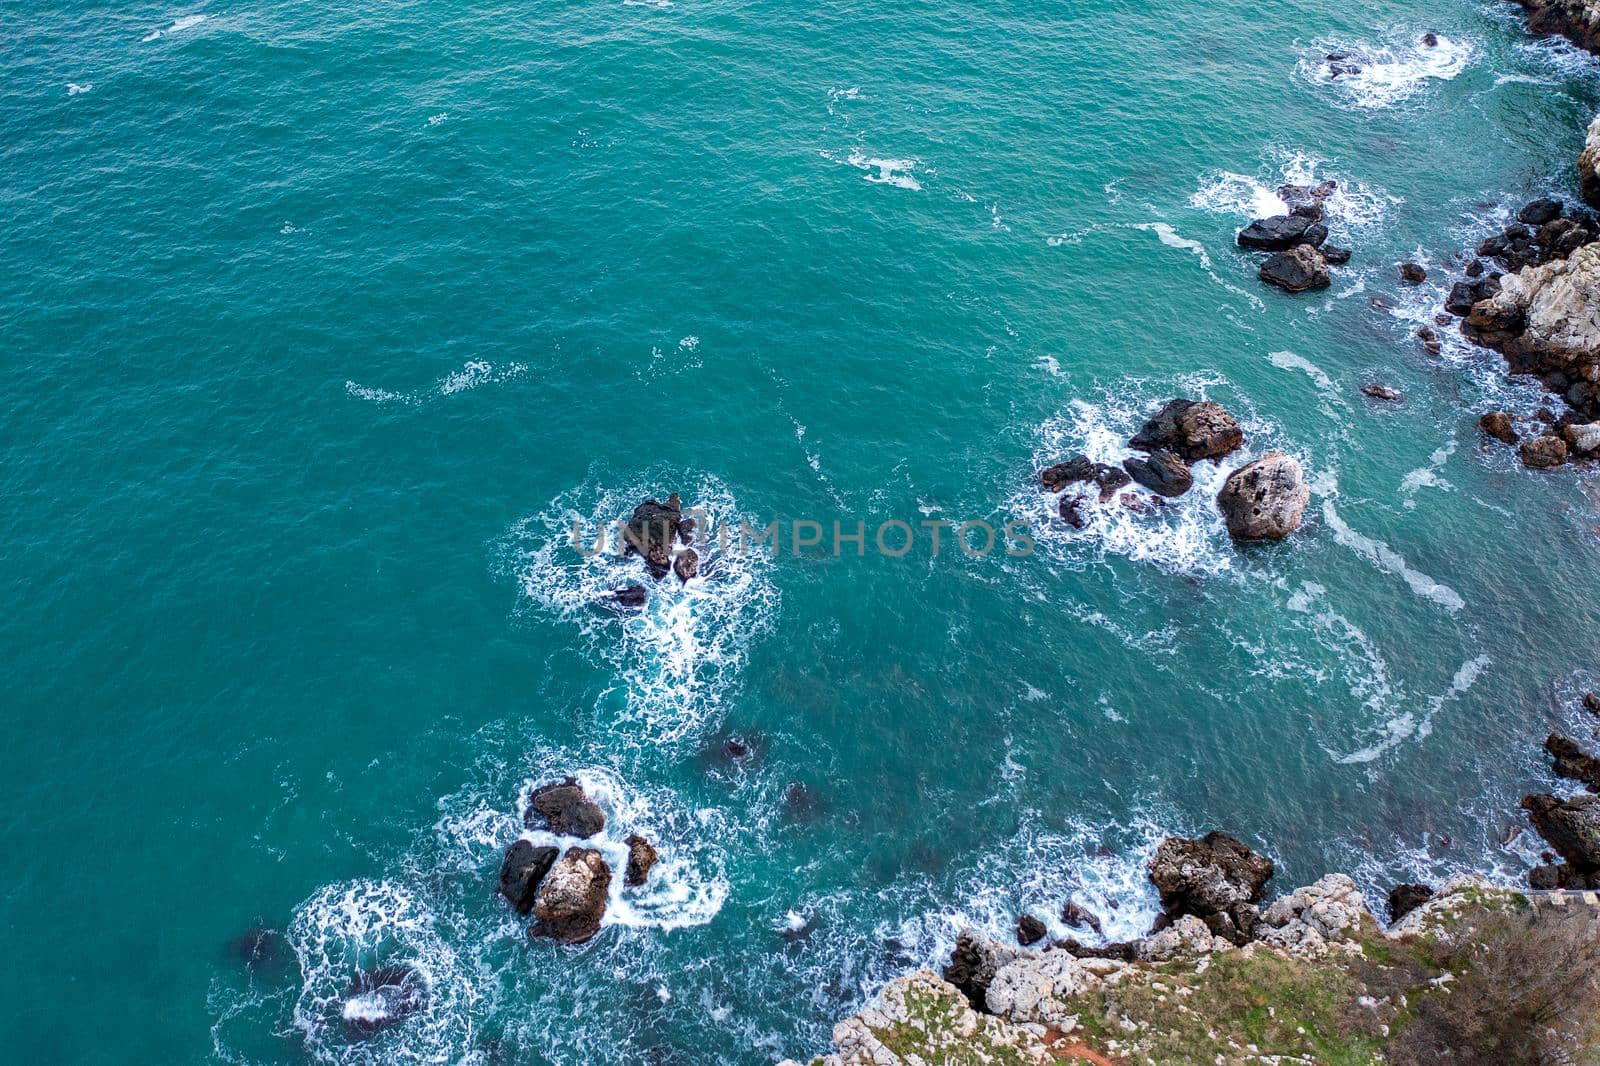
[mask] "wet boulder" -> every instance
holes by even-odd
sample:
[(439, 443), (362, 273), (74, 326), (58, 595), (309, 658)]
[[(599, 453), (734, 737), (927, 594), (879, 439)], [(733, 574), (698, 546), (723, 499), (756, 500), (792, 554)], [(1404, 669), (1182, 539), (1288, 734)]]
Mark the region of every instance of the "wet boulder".
[(1238, 943), (1249, 938), (1260, 916), (1256, 904), (1265, 896), (1265, 885), (1274, 873), (1274, 863), (1226, 833), (1212, 832), (1199, 839), (1172, 837), (1162, 842), (1150, 864), (1149, 876), (1158, 889), (1166, 918), (1174, 921), (1186, 915), (1201, 919), (1214, 934)]
[(1313, 215), (1292, 213), (1255, 220), (1237, 234), (1237, 243), (1242, 247), (1265, 251), (1283, 251), (1303, 243), (1321, 243), (1327, 236), (1326, 227), (1321, 225)]
[(1193, 486), (1194, 479), (1188, 466), (1174, 453), (1165, 449), (1157, 449), (1150, 454), (1148, 459), (1133, 457), (1124, 460), (1123, 466), (1133, 481), (1159, 495), (1166, 497), (1175, 497), (1183, 495)]
[(1093, 912), (1073, 901), (1069, 901), (1064, 906), (1061, 913), (1061, 919), (1065, 924), (1074, 928), (1090, 928), (1097, 934), (1103, 934), (1101, 921)]
[(552, 938), (567, 944), (581, 944), (598, 933), (605, 910), (612, 874), (601, 853), (591, 848), (573, 847), (557, 860), (539, 887), (533, 909), (536, 921), (529, 931), (530, 936)]
[(1524, 466), (1531, 469), (1552, 469), (1562, 465), (1568, 460), (1568, 446), (1564, 440), (1552, 434), (1545, 434), (1526, 441), (1520, 446), (1519, 455)]
[(1331, 245), (1323, 244), (1320, 249), (1325, 262), (1330, 265), (1346, 265), (1351, 259), (1354, 252), (1350, 249)]
[(1521, 804), (1539, 835), (1580, 874), (1587, 877), (1600, 871), (1600, 796), (1584, 793), (1565, 800), (1547, 793), (1524, 796)]
[(1508, 445), (1516, 445), (1520, 440), (1510, 413), (1503, 411), (1491, 411), (1480, 417), (1479, 426), (1484, 433)]
[(1520, 209), (1516, 217), (1518, 222), (1535, 227), (1542, 226), (1560, 217), (1564, 205), (1560, 199), (1540, 198), (1530, 202)]
[(1262, 281), (1291, 293), (1296, 293), (1325, 288), (1332, 284), (1326, 259), (1316, 248), (1309, 244), (1299, 244), (1285, 251), (1275, 252), (1260, 266), (1259, 275)]
[(1213, 401), (1195, 401), (1179, 398), (1166, 403), (1128, 442), (1130, 448), (1152, 453), (1162, 450), (1171, 452), (1187, 463), (1208, 459), (1220, 459), (1243, 445), (1243, 434), (1236, 420), (1219, 404)]
[(1298, 528), (1309, 500), (1309, 489), (1298, 461), (1286, 454), (1274, 452), (1241, 467), (1229, 475), (1217, 498), (1217, 504), (1225, 519), (1229, 533), (1236, 541), (1281, 539)]
[(642, 585), (630, 584), (613, 590), (610, 594), (610, 600), (618, 606), (628, 608), (636, 608), (641, 607), (646, 603), (648, 596), (647, 591)]
[(676, 556), (673, 563), (674, 572), (681, 582), (685, 584), (699, 574), (699, 554), (692, 548), (686, 548)]
[(650, 498), (637, 506), (625, 528), (625, 552), (640, 554), (649, 570), (657, 579), (663, 578), (671, 567), (672, 546), (679, 535), (679, 528), (683, 518), (680, 496), (675, 491), (664, 504)]
[(558, 847), (538, 846), (521, 838), (512, 844), (505, 855), (500, 874), (499, 891), (519, 914), (525, 915), (531, 912), (540, 885), (560, 853)]
[(1064, 462), (1055, 464), (1042, 470), (1039, 475), (1042, 486), (1046, 491), (1057, 492), (1070, 483), (1092, 480), (1097, 465), (1085, 455), (1080, 454)]
[(558, 835), (585, 838), (592, 837), (604, 828), (605, 816), (600, 807), (589, 799), (576, 779), (569, 776), (561, 782), (542, 786), (533, 790), (524, 818), (525, 824), (532, 829), (546, 829)]
[(1024, 946), (1030, 946), (1045, 938), (1049, 932), (1043, 922), (1033, 915), (1025, 913), (1017, 919), (1016, 928), (1016, 936), (1019, 943)]
[(1592, 458), (1600, 456), (1600, 421), (1587, 423), (1569, 423), (1561, 426), (1561, 435), (1568, 445), (1571, 453), (1584, 458)]
[(645, 838), (637, 834), (631, 834), (625, 841), (628, 846), (628, 855), (624, 877), (624, 884), (631, 887), (637, 887), (646, 884), (650, 872), (659, 860), (658, 852)]
[(1582, 783), (1590, 790), (1600, 792), (1600, 759), (1589, 754), (1572, 738), (1559, 734), (1550, 734), (1545, 743), (1545, 749), (1553, 758), (1553, 770), (1559, 776)]
[(1412, 262), (1406, 262), (1399, 265), (1399, 274), (1402, 281), (1411, 284), (1419, 284), (1425, 281), (1427, 276), (1426, 270), (1419, 264)]
[(1413, 883), (1403, 883), (1392, 888), (1388, 894), (1388, 911), (1391, 924), (1398, 921), (1403, 917), (1432, 898), (1434, 894), (1431, 888), (1425, 885)]
[(1387, 386), (1376, 383), (1368, 383), (1360, 386), (1360, 393), (1372, 399), (1388, 402), (1399, 402), (1402, 394)]
[(1089, 520), (1085, 510), (1087, 503), (1086, 499), (1080, 495), (1064, 495), (1058, 503), (1058, 514), (1069, 526), (1076, 530), (1081, 530), (1087, 527)]
[(368, 1039), (426, 1008), (428, 1000), (427, 980), (420, 971), (410, 965), (389, 965), (359, 972), (348, 988), (341, 1010), (342, 1018), (347, 1035), (353, 1040)]

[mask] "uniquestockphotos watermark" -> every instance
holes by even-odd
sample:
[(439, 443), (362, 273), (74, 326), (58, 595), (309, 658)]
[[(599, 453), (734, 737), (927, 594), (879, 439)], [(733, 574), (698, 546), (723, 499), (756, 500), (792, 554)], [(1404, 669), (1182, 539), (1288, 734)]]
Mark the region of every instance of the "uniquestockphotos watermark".
[[(1028, 522), (1011, 520), (998, 528), (983, 520), (958, 522), (942, 519), (925, 519), (914, 523), (896, 519), (884, 521), (871, 530), (863, 519), (851, 525), (836, 519), (829, 525), (810, 519), (775, 520), (763, 526), (753, 526), (742, 518), (734, 529), (727, 523), (710, 524), (706, 512), (694, 509), (684, 511), (678, 528), (692, 531), (682, 543), (703, 550), (714, 544), (719, 555), (769, 552), (774, 558), (787, 552), (795, 557), (816, 552), (865, 557), (870, 550), (891, 558), (901, 558), (924, 548), (932, 558), (951, 550), (976, 559), (999, 553), (1012, 557), (1030, 556), (1036, 548)], [(661, 523), (656, 530), (622, 518), (595, 526), (575, 517), (570, 530), (571, 545), (586, 558), (604, 554), (622, 555), (632, 550), (646, 556), (652, 543), (670, 542), (673, 532)], [(711, 529), (708, 542), (698, 531)]]

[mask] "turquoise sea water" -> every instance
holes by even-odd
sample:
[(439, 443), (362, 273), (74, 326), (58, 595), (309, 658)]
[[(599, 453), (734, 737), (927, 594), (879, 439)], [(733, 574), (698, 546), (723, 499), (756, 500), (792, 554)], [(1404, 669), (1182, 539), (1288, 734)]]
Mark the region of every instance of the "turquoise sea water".
[[(1074, 897), (1127, 936), (1153, 913), (1141, 865), (1162, 834), (1224, 826), (1281, 859), (1280, 888), (1346, 869), (1371, 890), (1466, 869), (1519, 879), (1535, 844), (1503, 844), (1520, 793), (1547, 780), (1537, 748), (1595, 662), (1595, 486), (1572, 469), (1535, 477), (1477, 439), (1477, 412), (1538, 401), (1458, 343), (1431, 360), (1409, 336), (1441, 300), (1444, 260), (1533, 194), (1572, 193), (1571, 163), (1600, 92), (1590, 61), (1523, 34), (1514, 7), (1455, 3), (898, 4), (382, 2), (353, 9), (266, 0), (201, 6), (4, 4), (0, 265), (0, 651), (5, 662), (0, 1007), (8, 1057), (30, 1062), (762, 1063), (823, 1048), (829, 1028), (892, 975), (939, 958), (963, 923), (1003, 935), (1022, 907), (1050, 917)], [(1105, 459), (1159, 402), (1179, 393), (1221, 399), (1246, 422), (1249, 455), (1277, 447), (1300, 456), (1317, 486), (1305, 528), (1285, 544), (1236, 551), (1200, 492), (1157, 518), (1110, 510), (1081, 535), (1052, 523), (1033, 471), (1085, 448)], [(631, 620), (592, 608), (593, 595), (636, 568), (584, 559), (562, 540), (570, 518), (613, 519), (674, 488), (724, 521), (1033, 521), (1032, 556), (732, 556), (686, 592), (671, 581)], [(579, 771), (610, 810), (613, 838), (644, 830), (665, 857), (650, 891), (619, 900), (602, 935), (580, 950), (529, 942), (492, 887), (528, 784)], [(1337, 178), (1333, 239), (1357, 250), (1328, 292), (1292, 298), (1261, 287), (1231, 237), (1283, 179)], [(356, 965), (418, 965), (429, 977), (429, 1009), (366, 1044), (346, 1040), (336, 1012)], [(1315, 76), (1323, 51), (1388, 50), (1352, 85)], [(263, 925), (277, 949), (248, 967), (229, 943)], [(1428, 286), (1400, 291), (1393, 264), (1419, 254), (1435, 269)], [(1400, 388), (1404, 404), (1374, 407), (1356, 389), (1370, 380)], [(755, 754), (731, 765), (715, 751), (733, 733)]]

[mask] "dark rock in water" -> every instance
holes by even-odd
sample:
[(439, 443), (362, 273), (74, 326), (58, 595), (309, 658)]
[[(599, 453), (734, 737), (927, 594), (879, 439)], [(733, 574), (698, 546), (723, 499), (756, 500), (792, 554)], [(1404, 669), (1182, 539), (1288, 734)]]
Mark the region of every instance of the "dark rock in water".
[(1308, 208), (1316, 209), (1316, 213), (1313, 217), (1321, 218), (1321, 205), (1337, 191), (1337, 184), (1332, 178), (1313, 185), (1283, 184), (1277, 188), (1276, 193), (1280, 200), (1291, 207), (1291, 214)]
[(1331, 283), (1326, 260), (1315, 248), (1308, 244), (1300, 244), (1286, 251), (1276, 252), (1263, 263), (1259, 271), (1261, 280), (1291, 293), (1296, 293), (1329, 287)]
[(1320, 203), (1302, 203), (1292, 207), (1288, 213), (1293, 216), (1306, 218), (1318, 222), (1324, 218), (1325, 210)]
[(646, 602), (648, 595), (646, 590), (643, 586), (634, 584), (620, 587), (612, 591), (610, 597), (613, 602), (620, 606), (632, 608), (642, 607)]
[(1097, 465), (1085, 455), (1078, 455), (1062, 463), (1055, 464), (1042, 470), (1039, 477), (1045, 491), (1056, 492), (1068, 484), (1092, 480)]
[(1159, 449), (1151, 452), (1148, 459), (1133, 457), (1124, 460), (1123, 466), (1133, 481), (1163, 497), (1175, 497), (1183, 495), (1193, 486), (1193, 477), (1187, 465), (1174, 453), (1165, 449)]
[(1401, 394), (1395, 390), (1384, 385), (1373, 383), (1361, 385), (1360, 390), (1363, 395), (1373, 399), (1390, 402), (1397, 402), (1401, 400)]
[(1582, 783), (1592, 791), (1600, 792), (1600, 759), (1586, 753), (1575, 740), (1560, 734), (1550, 734), (1545, 743), (1545, 749), (1554, 759), (1553, 771), (1559, 776)]
[(1307, 227), (1302, 238), (1303, 243), (1316, 247), (1322, 246), (1330, 234), (1327, 226), (1320, 222), (1316, 222), (1312, 225)]
[(1451, 314), (1441, 312), (1434, 315), (1434, 324), (1443, 327), (1449, 327), (1455, 320)]
[(1530, 869), (1528, 879), (1530, 888), (1541, 891), (1548, 891), (1568, 889), (1580, 889), (1590, 887), (1591, 878), (1582, 874), (1566, 863), (1554, 864), (1548, 862)]
[(1328, 53), (1325, 58), (1330, 79), (1352, 76), (1359, 73), (1363, 70), (1362, 57), (1355, 53), (1345, 52)]
[(1587, 876), (1600, 870), (1600, 796), (1584, 793), (1565, 800), (1549, 794), (1526, 795), (1521, 802), (1537, 832), (1580, 874)]
[(519, 914), (526, 915), (532, 910), (538, 887), (561, 852), (557, 847), (537, 846), (526, 840), (519, 839), (512, 844), (505, 855), (500, 875), (499, 891)]
[(605, 818), (603, 811), (587, 797), (575, 778), (569, 776), (560, 783), (545, 785), (533, 790), (524, 819), (529, 828), (545, 828), (556, 834), (584, 838), (592, 837), (604, 828)]
[(1490, 298), (1499, 292), (1500, 286), (1498, 278), (1491, 275), (1472, 281), (1462, 281), (1454, 283), (1447, 296), (1444, 307), (1446, 311), (1456, 315), (1471, 316), (1475, 304)]
[(1509, 245), (1509, 240), (1502, 235), (1496, 235), (1484, 239), (1475, 249), (1477, 256), (1484, 258), (1495, 258), (1505, 253)]
[(1484, 273), (1485, 267), (1482, 260), (1475, 258), (1467, 264), (1464, 270), (1464, 274), (1470, 278), (1476, 278), (1480, 276)]
[(1367, 302), (1369, 307), (1378, 311), (1388, 311), (1393, 309), (1396, 305), (1393, 299), (1381, 293), (1370, 297)]
[(1126, 962), (1134, 961), (1137, 955), (1137, 942), (1127, 941), (1111, 942), (1101, 945), (1086, 945), (1072, 937), (1067, 937), (1055, 942), (1053, 946), (1077, 958), (1091, 958), (1110, 959)]
[(1526, 441), (1520, 446), (1519, 453), (1523, 465), (1531, 469), (1552, 469), (1562, 465), (1568, 460), (1568, 446), (1562, 438), (1549, 434), (1545, 434)]
[(814, 821), (821, 816), (826, 805), (824, 798), (814, 789), (801, 782), (791, 782), (784, 791), (783, 800), (786, 812), (790, 819), (796, 821)]
[(600, 852), (591, 848), (572, 847), (555, 863), (539, 888), (533, 909), (536, 921), (529, 931), (530, 936), (552, 938), (568, 944), (580, 944), (597, 934), (606, 906), (612, 873)]
[(1560, 217), (1564, 204), (1560, 199), (1540, 198), (1527, 203), (1516, 215), (1518, 222), (1535, 227), (1542, 226)]
[(259, 925), (251, 928), (228, 942), (228, 954), (243, 963), (247, 968), (254, 970), (271, 964), (282, 958), (285, 946), (282, 935), (271, 929)]
[(1480, 417), (1479, 426), (1484, 433), (1509, 445), (1516, 445), (1520, 439), (1510, 414), (1504, 411), (1491, 411)]
[(1099, 500), (1103, 503), (1110, 499), (1118, 490), (1131, 482), (1129, 475), (1120, 467), (1116, 467), (1103, 464), (1097, 464), (1094, 482), (1099, 486)]
[(1095, 914), (1073, 901), (1069, 901), (1063, 908), (1060, 919), (1066, 924), (1075, 928), (1090, 928), (1097, 934), (1103, 934), (1101, 922)]
[(1600, 715), (1600, 694), (1591, 691), (1584, 694), (1581, 701), (1585, 709), (1595, 714)]
[(1219, 832), (1212, 832), (1198, 839), (1172, 837), (1162, 842), (1150, 864), (1150, 878), (1158, 889), (1165, 913), (1172, 918), (1190, 915), (1202, 918), (1219, 913), (1238, 914), (1243, 906), (1257, 904), (1264, 896), (1266, 883), (1273, 876), (1274, 864), (1232, 836)]
[(1437, 46), (1439, 42), (1437, 35), (1431, 31), (1424, 34), (1421, 39), (1422, 44), (1429, 49)]
[(1419, 327), (1415, 334), (1420, 341), (1425, 351), (1432, 355), (1439, 355), (1442, 350), (1442, 338), (1432, 326), (1424, 325)]
[(1412, 262), (1406, 262), (1399, 265), (1399, 274), (1402, 280), (1411, 284), (1419, 284), (1426, 280), (1426, 270), (1419, 264)]
[(651, 574), (659, 579), (665, 576), (671, 566), (671, 548), (677, 538), (682, 517), (681, 502), (677, 493), (673, 493), (665, 504), (649, 499), (637, 506), (625, 529), (625, 552), (641, 554)]
[[(1256, 220), (1240, 231), (1237, 236), (1237, 243), (1242, 247), (1266, 251), (1284, 251), (1308, 240), (1307, 233), (1314, 226), (1321, 225), (1315, 219), (1303, 215), (1285, 214)], [(1322, 235), (1326, 238), (1326, 228), (1322, 227)]]
[(1243, 466), (1229, 475), (1217, 497), (1217, 504), (1225, 519), (1229, 533), (1235, 540), (1256, 540), (1281, 539), (1298, 528), (1309, 500), (1309, 489), (1298, 461), (1282, 453), (1273, 452)]
[(1208, 459), (1220, 459), (1243, 445), (1243, 433), (1235, 419), (1215, 401), (1193, 401), (1179, 398), (1169, 401), (1127, 442), (1131, 448), (1152, 453), (1161, 450), (1170, 451), (1187, 463)]
[(673, 564), (673, 570), (682, 583), (686, 583), (698, 575), (699, 571), (699, 555), (693, 548), (686, 548), (675, 557)]
[(1319, 248), (1326, 263), (1332, 265), (1345, 265), (1351, 260), (1353, 253), (1350, 249), (1324, 244)]
[(694, 518), (683, 518), (678, 524), (678, 537), (683, 545), (693, 545), (697, 524)]
[(1058, 512), (1060, 516), (1068, 525), (1077, 530), (1083, 530), (1088, 524), (1088, 519), (1084, 512), (1087, 501), (1081, 496), (1063, 496), (1058, 505)]
[(634, 834), (625, 838), (629, 851), (624, 878), (624, 885), (637, 887), (644, 885), (647, 881), (649, 873), (658, 860), (658, 854), (655, 848), (641, 836)]
[(353, 1040), (366, 1040), (427, 1007), (428, 989), (426, 979), (419, 970), (407, 965), (391, 965), (359, 972), (349, 987), (341, 1012), (347, 1036)]
[(942, 970), (943, 978), (962, 992), (972, 1006), (980, 1012), (987, 1012), (986, 992), (999, 968), (1022, 954), (1020, 950), (1006, 947), (975, 936), (969, 932), (964, 931), (959, 934), (949, 962)]
[(1433, 897), (1433, 890), (1425, 885), (1413, 883), (1399, 884), (1391, 889), (1388, 895), (1388, 907), (1390, 922), (1395, 922)]
[(699, 754), (699, 761), (703, 769), (716, 770), (755, 765), (761, 761), (765, 753), (767, 744), (766, 738), (758, 733), (728, 733), (712, 740)]
[(1031, 914), (1023, 914), (1018, 919), (1016, 925), (1016, 936), (1019, 943), (1024, 946), (1032, 945), (1043, 939), (1047, 935), (1048, 931), (1044, 923)]

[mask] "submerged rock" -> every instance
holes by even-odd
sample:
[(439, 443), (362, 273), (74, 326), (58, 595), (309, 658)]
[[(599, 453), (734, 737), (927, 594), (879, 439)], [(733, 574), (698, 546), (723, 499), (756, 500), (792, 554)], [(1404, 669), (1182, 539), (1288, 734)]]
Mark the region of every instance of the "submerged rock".
[(1130, 448), (1152, 453), (1163, 450), (1170, 451), (1187, 463), (1208, 459), (1219, 459), (1243, 446), (1243, 434), (1236, 420), (1219, 404), (1213, 401), (1195, 401), (1179, 398), (1168, 402), (1127, 442)]
[(275, 962), (283, 957), (285, 944), (282, 935), (276, 931), (262, 926), (254, 926), (229, 941), (228, 953), (248, 968), (254, 970)]
[(559, 849), (551, 846), (537, 846), (526, 840), (520, 839), (512, 844), (505, 855), (500, 874), (499, 891), (510, 903), (518, 914), (526, 915), (532, 911), (539, 886), (559, 855)]
[(641, 607), (646, 603), (648, 596), (647, 590), (642, 586), (635, 583), (612, 590), (609, 598), (616, 604), (623, 607), (634, 608)]
[(1299, 527), (1310, 495), (1300, 464), (1290, 456), (1275, 451), (1241, 467), (1229, 475), (1217, 498), (1217, 504), (1225, 519), (1229, 533), (1236, 540), (1282, 539)]
[(1262, 265), (1259, 271), (1260, 279), (1290, 293), (1298, 293), (1327, 287), (1332, 283), (1325, 257), (1315, 248), (1308, 244), (1300, 244), (1286, 251), (1273, 253)]
[(544, 828), (558, 835), (588, 838), (600, 832), (605, 826), (605, 813), (588, 798), (575, 778), (569, 776), (561, 782), (542, 786), (533, 790), (523, 819), (529, 828)]
[(408, 965), (391, 965), (359, 972), (349, 987), (341, 1012), (347, 1035), (353, 1040), (368, 1039), (426, 1008), (428, 999), (428, 985), (420, 970)]
[(1397, 402), (1401, 400), (1401, 396), (1396, 390), (1380, 384), (1369, 383), (1360, 386), (1360, 392), (1367, 397), (1388, 402)]
[(1194, 479), (1187, 465), (1174, 453), (1165, 449), (1157, 449), (1151, 453), (1148, 459), (1133, 457), (1124, 460), (1123, 466), (1133, 481), (1163, 497), (1175, 497), (1183, 495), (1193, 486)]
[(556, 939), (568, 944), (581, 944), (597, 934), (606, 908), (611, 872), (600, 852), (591, 848), (572, 847), (555, 863), (540, 885), (533, 908), (536, 921), (529, 931), (531, 936)]
[(1354, 255), (1351, 249), (1324, 244), (1319, 248), (1325, 262), (1330, 265), (1343, 265), (1348, 263)]

